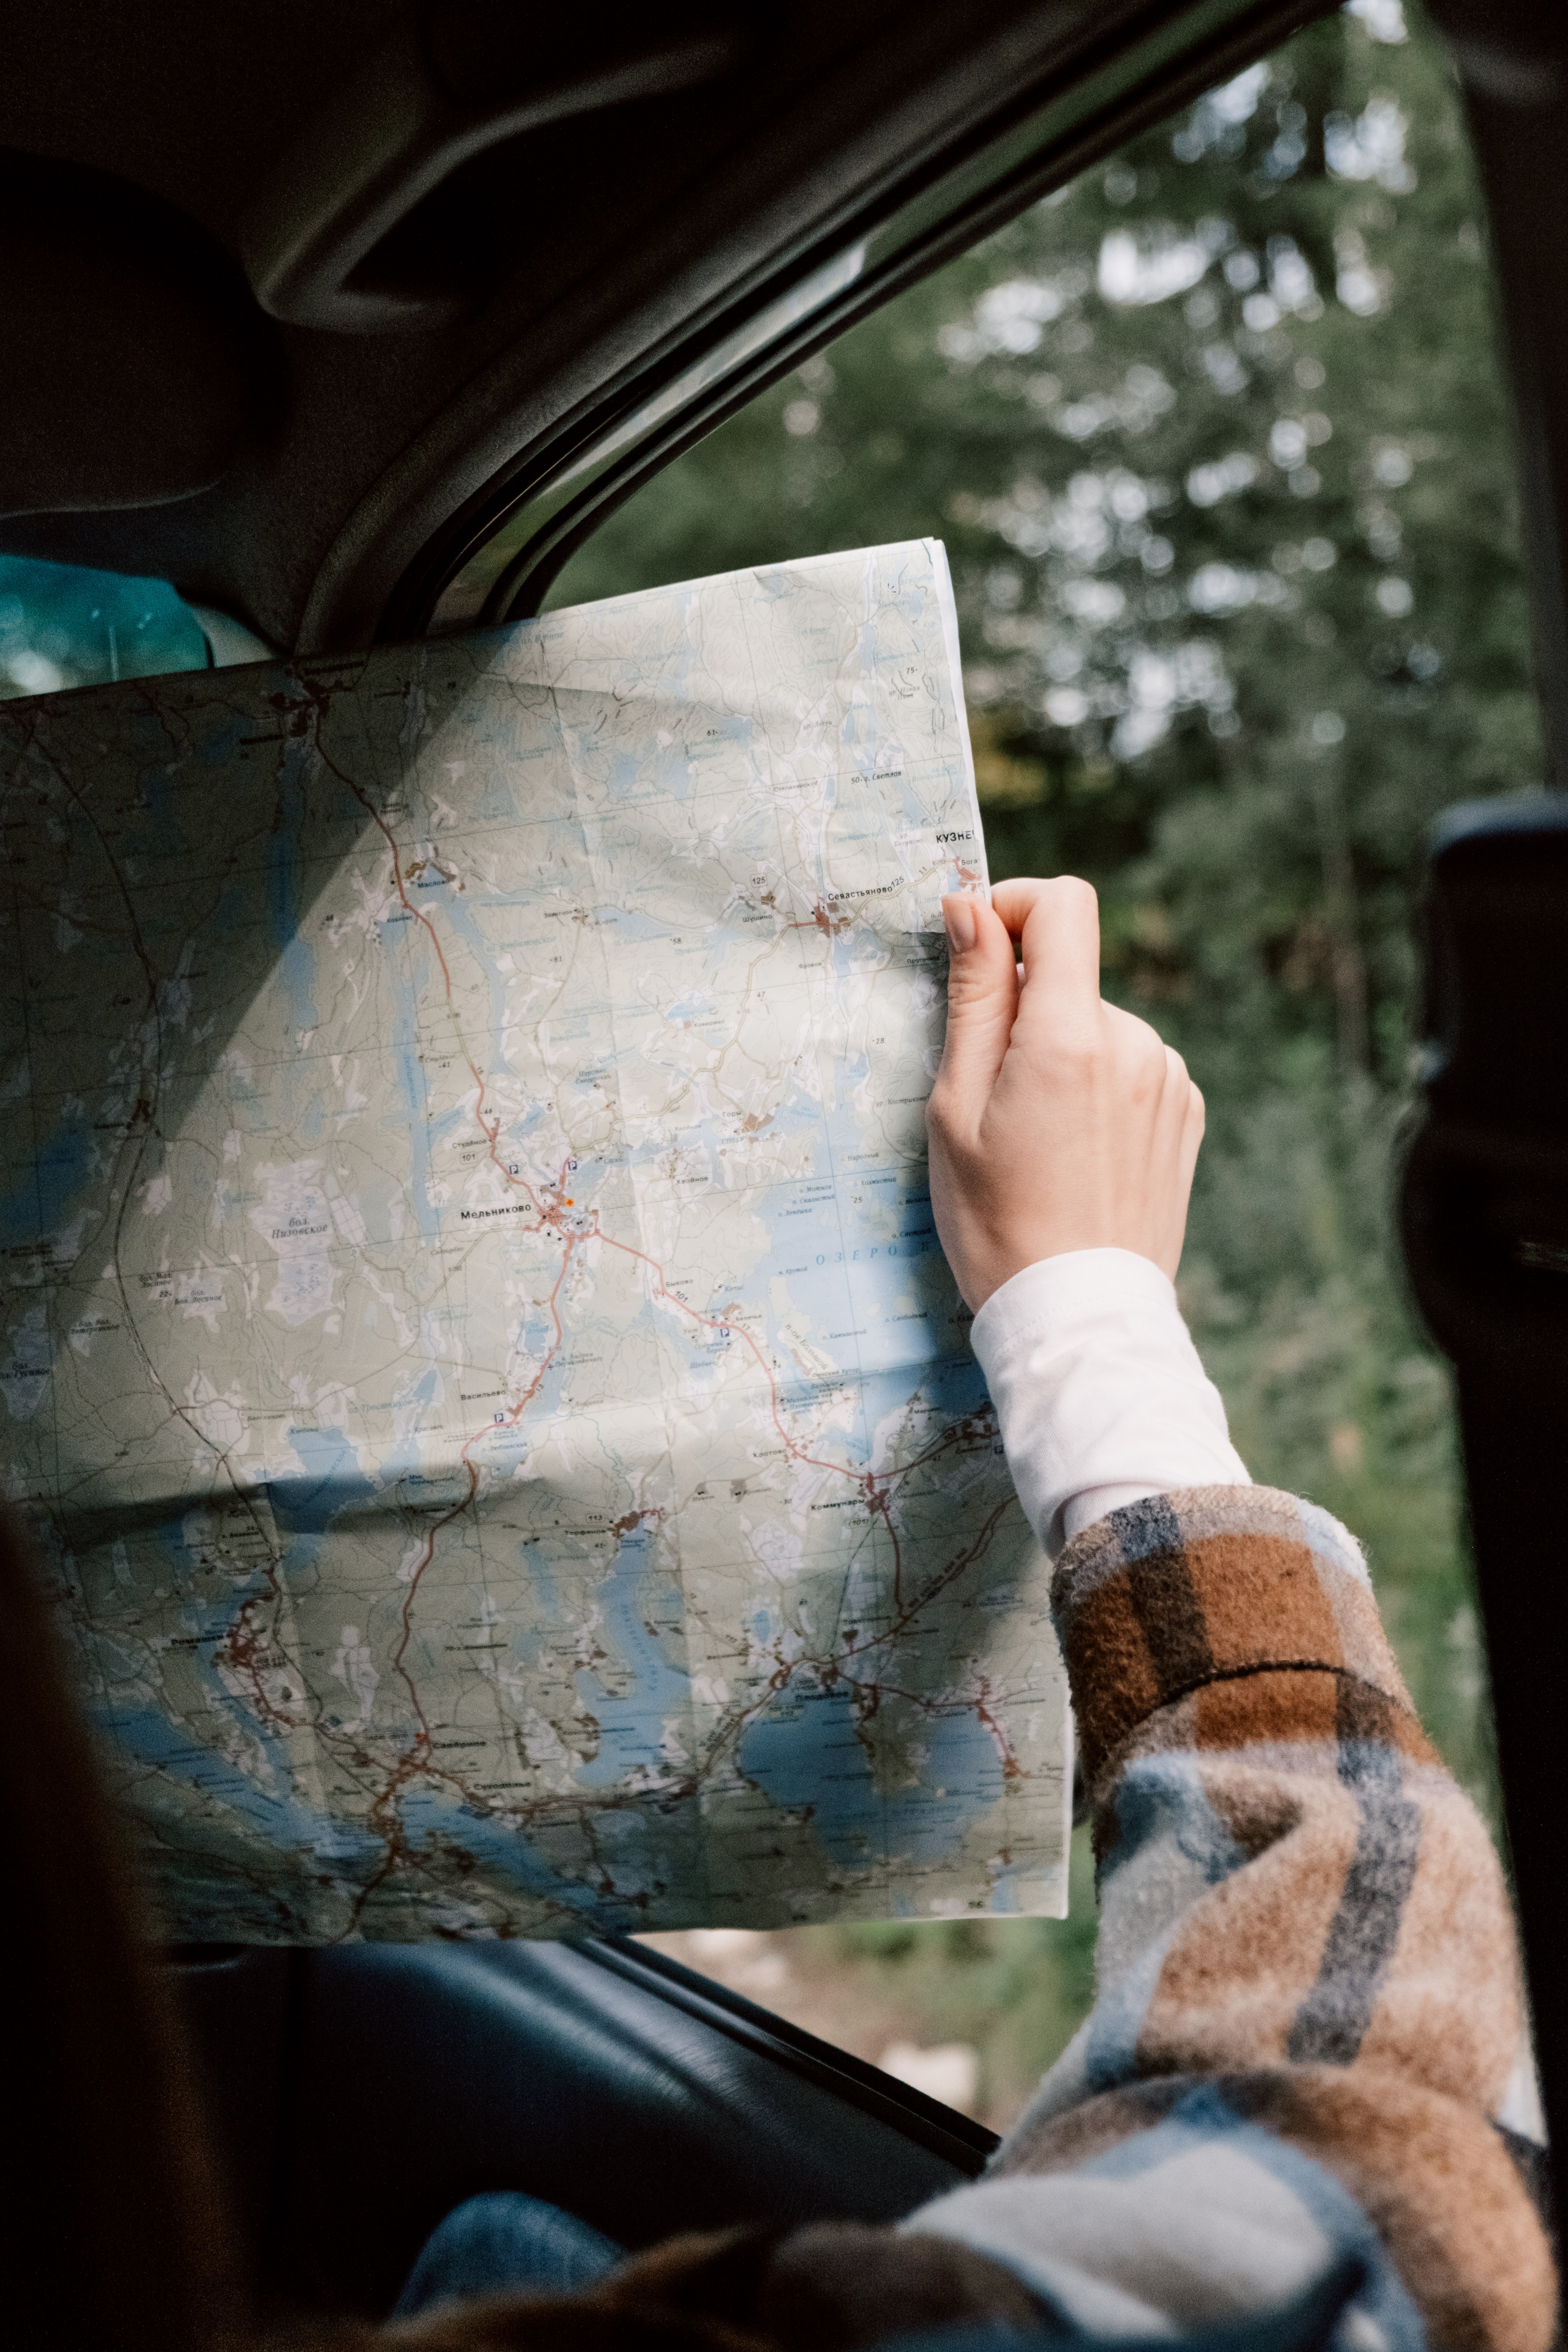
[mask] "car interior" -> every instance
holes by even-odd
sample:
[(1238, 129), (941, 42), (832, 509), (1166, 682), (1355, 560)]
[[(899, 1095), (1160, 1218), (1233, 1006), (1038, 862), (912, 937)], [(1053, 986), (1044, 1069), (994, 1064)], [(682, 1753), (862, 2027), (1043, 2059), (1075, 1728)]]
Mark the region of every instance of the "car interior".
[[(1, 553), (171, 585), (167, 666), (321, 660), (533, 615), (574, 550), (660, 468), (879, 305), (1323, 13), (1320, 0), (721, 0), (608, 5), (563, 18), (489, 0), (354, 0), (229, 12), (161, 0), (133, 11), (63, 0), (10, 21), (0, 94)], [(252, 2271), (266, 2305), (384, 2315), (427, 2231), (464, 2197), (496, 2187), (550, 2198), (633, 2248), (683, 2228), (835, 2216), (885, 2221), (983, 2168), (994, 2134), (630, 1937), (591, 1935), (568, 1943), (176, 1947), (163, 1960), (200, 2052)], [(1558, 1644), (1543, 1537), (1561, 1509), (1550, 1489), (1568, 1403), (1568, 815), (1554, 794), (1451, 811), (1429, 850), (1423, 1112), (1405, 1162), (1401, 1231), (1414, 1297), (1458, 1374), (1472, 1538), (1547, 2115), (1568, 2138), (1568, 2018), (1556, 1984), (1561, 1840), (1552, 1799)], [(1430, 0), (1460, 77), (1487, 199), (1513, 394), (1538, 677), (1555, 782), (1568, 775), (1568, 318), (1555, 293), (1568, 244), (1568, 23), (1532, 0)]]

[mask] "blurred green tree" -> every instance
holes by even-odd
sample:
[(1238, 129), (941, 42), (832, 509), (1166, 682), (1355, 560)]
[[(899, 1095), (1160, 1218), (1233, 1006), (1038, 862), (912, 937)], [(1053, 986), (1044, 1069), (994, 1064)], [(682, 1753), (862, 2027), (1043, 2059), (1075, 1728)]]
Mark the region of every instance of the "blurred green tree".
[[(572, 561), (552, 603), (835, 548), (932, 532), (950, 548), (992, 873), (1082, 871), (1101, 892), (1106, 991), (1151, 1018), (1186, 1055), (1210, 1107), (1181, 1290), (1253, 1475), (1315, 1496), (1360, 1532), (1413, 1694), (1449, 1762), (1496, 1821), (1484, 1657), (1470, 1595), (1450, 1384), (1404, 1307), (1391, 1228), (1392, 1172), (1412, 1036), (1415, 852), (1431, 815), (1457, 799), (1534, 785), (1542, 775), (1507, 405), (1493, 329), (1484, 219), (1456, 91), (1436, 36), (1397, 0), (1358, 0), (1020, 218), (806, 364), (644, 488)], [(802, 1931), (791, 1948), (791, 2012), (874, 2051), (877, 2030), (975, 2045), (984, 2111), (1005, 2124), (1088, 2006), (1091, 1929), (1079, 1849), (1072, 1921)]]
[(1505, 397), (1493, 331), (1484, 220), (1456, 90), (1436, 37), (1396, 0), (1354, 0), (854, 330), (648, 484), (572, 560), (552, 604), (784, 557), (930, 532), (950, 548), (992, 872), (1079, 870), (1101, 891), (1107, 991), (1152, 1018), (1189, 1058), (1211, 1118), (1184, 1270), (1184, 1297), (1255, 1475), (1314, 1494), (1362, 1531), (1416, 1698), (1457, 1770), (1495, 1808), (1479, 1646), (1468, 1594), (1448, 1383), (1403, 1308), (1389, 1234), (1390, 1172), (1413, 1019), (1413, 860), (1431, 815), (1456, 799), (1532, 784), (1541, 770)]

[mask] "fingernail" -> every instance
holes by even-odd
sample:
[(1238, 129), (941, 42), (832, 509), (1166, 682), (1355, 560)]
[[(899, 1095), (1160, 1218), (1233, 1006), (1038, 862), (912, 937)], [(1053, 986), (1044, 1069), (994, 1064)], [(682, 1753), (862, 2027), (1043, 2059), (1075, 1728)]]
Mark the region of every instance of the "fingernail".
[(972, 950), (976, 943), (977, 927), (973, 905), (969, 898), (960, 893), (943, 898), (942, 903), (944, 924), (952, 951), (961, 954)]

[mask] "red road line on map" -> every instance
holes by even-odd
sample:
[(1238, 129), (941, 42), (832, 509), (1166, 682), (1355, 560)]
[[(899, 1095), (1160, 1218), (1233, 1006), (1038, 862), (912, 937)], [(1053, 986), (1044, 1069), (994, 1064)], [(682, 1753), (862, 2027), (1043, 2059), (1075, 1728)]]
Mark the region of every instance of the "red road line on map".
[[(490, 1809), (457, 1773), (429, 1761), (432, 1736), (414, 1684), (402, 1663), (412, 1634), (412, 1611), (419, 1581), (433, 1559), (436, 1541), (441, 1530), (470, 1507), (478, 1491), (479, 1473), (470, 1451), (495, 1422), (476, 1430), (459, 1451), (468, 1479), (468, 1494), (429, 1528), (423, 1558), (411, 1579), (402, 1612), (403, 1633), (395, 1661), (420, 1721), (421, 1733), (394, 1767), (366, 1820), (385, 1824), (386, 1856), (381, 1868), (361, 1891), (353, 1909), (356, 1921), (371, 1895), (409, 1853), (395, 1803), (400, 1788), (417, 1772), (431, 1773), (449, 1782), (471, 1801)], [(889, 1472), (861, 1471), (810, 1454), (791, 1434), (781, 1418), (779, 1388), (772, 1369), (752, 1335), (742, 1328), (703, 1315), (669, 1289), (663, 1267), (648, 1255), (604, 1233), (595, 1214), (592, 1234), (649, 1265), (657, 1277), (659, 1294), (704, 1328), (732, 1335), (738, 1328), (767, 1377), (774, 1424), (791, 1457), (857, 1481), (870, 1509), (881, 1513), (895, 1550), (894, 1604), (906, 1622), (931, 1594), (905, 1605), (900, 1591), (900, 1551), (890, 1517), (890, 1482), (944, 1450), (960, 1432), (949, 1431), (922, 1454)], [(548, 1225), (560, 1234), (560, 1207), (544, 1209), (531, 1185), (501, 1163), (497, 1151), (500, 1115), (487, 1122), (484, 1110), (487, 1091), (485, 1077), (462, 1044), (463, 1057), (477, 1085), (475, 1117), (487, 1141), (489, 1156), (506, 1184), (524, 1191), (541, 1217), (540, 1232)], [(441, 970), (448, 1008), (452, 1007), (451, 975), (439, 939), (428, 918), (410, 901), (404, 884), (395, 836), (356, 783), (330, 763), (363, 805), (385, 840), (392, 856), (395, 884), (405, 912), (426, 930)], [(527, 1391), (505, 1418), (513, 1426), (535, 1396), (564, 1338), (558, 1297), (581, 1234), (563, 1235), (563, 1260), (550, 1298), (556, 1334)], [(290, 1728), (301, 1727), (271, 1705), (263, 1690), (257, 1637), (247, 1635), (234, 1662), (247, 1666), (259, 1710)], [(1002, 1749), (1005, 1769), (1022, 1773), (986, 1702), (988, 1685), (977, 1700), (960, 1704), (974, 1706)], [(768, 1685), (768, 1695), (786, 1685), (800, 1665), (843, 1671), (837, 1662), (802, 1658), (792, 1664), (781, 1660)], [(733, 1744), (752, 1715), (767, 1703), (765, 1695), (722, 1728), (718, 1747)], [(879, 1695), (885, 1686), (847, 1675), (853, 1688)], [(318, 1721), (314, 1730), (335, 1746), (348, 1743)], [(819, 915), (788, 928), (831, 929)], [(688, 1779), (692, 1791), (700, 1784), (702, 1767), (696, 1765)], [(564, 1199), (565, 1161), (556, 1189), (558, 1202)], [(268, 1565), (268, 1582), (278, 1595), (276, 1570)], [(999, 1513), (994, 1513), (981, 1541), (987, 1538)], [(240, 1612), (242, 1624), (252, 1604), (246, 1603)], [(874, 1648), (889, 1636), (883, 1635), (869, 1646)]]
[[(861, 1471), (807, 1454), (785, 1427), (779, 1414), (779, 1391), (773, 1371), (749, 1331), (701, 1314), (669, 1289), (663, 1267), (649, 1255), (608, 1234), (595, 1223), (594, 1235), (649, 1265), (657, 1275), (660, 1294), (706, 1328), (741, 1336), (752, 1349), (769, 1381), (773, 1418), (783, 1440), (793, 1457), (856, 1480), (871, 1493), (880, 1478), (903, 1473), (879, 1474)], [(464, 1045), (460, 1048), (478, 1088), (474, 1116), (489, 1146), (489, 1156), (507, 1185), (524, 1190), (543, 1222), (559, 1230), (560, 1208), (544, 1209), (529, 1181), (514, 1173), (500, 1160), (496, 1149), (500, 1115), (489, 1124), (484, 1110), (487, 1089), (485, 1076)], [(430, 940), (441, 970), (446, 998), (450, 1009), (453, 1003), (451, 973), (437, 934), (428, 917), (410, 901), (401, 871), (399, 845), (382, 816), (357, 786), (353, 788), (387, 843), (392, 857), (393, 877), (403, 908), (424, 929)], [(556, 1190), (562, 1199), (569, 1161), (563, 1161)], [(522, 1404), (531, 1401), (543, 1372), (543, 1367)], [(816, 918), (808, 922), (795, 922), (787, 928), (816, 928)], [(578, 1236), (566, 1237), (567, 1259)], [(472, 1445), (485, 1433), (481, 1427), (467, 1443)], [(557, 1348), (561, 1343), (561, 1327), (557, 1314)]]
[[(452, 1008), (452, 985), (450, 971), (437, 934), (428, 917), (413, 904), (408, 896), (401, 869), (399, 845), (388, 824), (359, 786), (351, 782), (351, 787), (384, 838), (391, 854), (394, 883), (405, 911), (426, 930), (440, 967), (447, 1005)], [(460, 1026), (458, 1032), (463, 1057), (478, 1087), (475, 1116), (489, 1146), (489, 1155), (508, 1184), (517, 1184), (527, 1192), (536, 1209), (540, 1208), (538, 1198), (525, 1178), (515, 1177), (500, 1161), (496, 1151), (500, 1116), (497, 1112), (492, 1124), (487, 1123), (484, 1112), (487, 1088), (485, 1077), (462, 1042)]]
[[(772, 1413), (782, 1439), (794, 1458), (857, 1480), (871, 1495), (879, 1481), (900, 1475), (918, 1463), (914, 1461), (890, 1473), (864, 1472), (807, 1454), (785, 1427), (780, 1416), (778, 1386), (772, 1370), (751, 1334), (743, 1328), (701, 1314), (669, 1289), (663, 1267), (649, 1255), (608, 1234), (595, 1223), (594, 1235), (649, 1265), (657, 1275), (660, 1294), (706, 1328), (742, 1337), (769, 1381)], [(507, 1185), (523, 1189), (544, 1222), (559, 1229), (560, 1210), (543, 1208), (527, 1179), (515, 1174), (499, 1160), (496, 1149), (500, 1125), (499, 1112), (491, 1124), (485, 1119), (486, 1079), (463, 1044), (460, 1050), (478, 1088), (474, 1117), (487, 1140), (489, 1157)], [(384, 838), (392, 856), (393, 877), (403, 908), (426, 931), (441, 970), (447, 1007), (453, 1004), (451, 973), (436, 930), (428, 917), (409, 900), (401, 869), (399, 845), (384, 820), (356, 785), (355, 792)], [(562, 1198), (570, 1159), (563, 1160), (556, 1188), (558, 1198)], [(808, 920), (792, 922), (787, 929), (821, 928), (816, 915)], [(579, 1236), (567, 1237), (567, 1257)], [(485, 1433), (480, 1429), (468, 1443), (472, 1445)], [(557, 1315), (557, 1347), (563, 1338)], [(537, 1379), (523, 1405), (537, 1391)]]
[[(499, 1157), (500, 1113), (486, 1119), (486, 1077), (468, 1053), (458, 1025), (459, 1046), (476, 1086), (475, 1119), (487, 1141), (488, 1156), (507, 1187), (523, 1190), (541, 1218), (538, 1233), (552, 1227), (563, 1244), (563, 1262), (549, 1300), (556, 1333), (527, 1390), (500, 1423), (492, 1420), (473, 1432), (458, 1452), (469, 1482), (467, 1495), (430, 1528), (401, 1611), (402, 1634), (393, 1663), (410, 1695), (421, 1732), (395, 1769), (367, 1818), (385, 1817), (402, 1784), (416, 1771), (435, 1769), (468, 1795), (461, 1777), (427, 1763), (433, 1738), (414, 1683), (403, 1663), (412, 1634), (412, 1612), (419, 1584), (431, 1564), (438, 1534), (470, 1507), (477, 1496), (479, 1474), (470, 1451), (496, 1426), (514, 1426), (538, 1392), (564, 1338), (559, 1303), (560, 1292), (579, 1240), (594, 1237), (648, 1265), (657, 1279), (658, 1294), (704, 1328), (743, 1339), (769, 1383), (771, 1416), (788, 1454), (795, 1460), (853, 1480), (860, 1488), (870, 1512), (883, 1519), (893, 1551), (893, 1601), (900, 1617), (907, 1614), (901, 1589), (901, 1549), (891, 1515), (891, 1483), (946, 1449), (956, 1433), (949, 1431), (922, 1454), (886, 1473), (859, 1469), (809, 1454), (784, 1424), (776, 1375), (752, 1335), (742, 1327), (702, 1313), (669, 1288), (664, 1268), (650, 1254), (605, 1233), (596, 1219), (588, 1234), (562, 1234), (560, 1205), (546, 1208), (527, 1179), (512, 1171)], [(409, 898), (402, 874), (398, 844), (390, 828), (357, 784), (345, 779), (380, 831), (391, 854), (394, 881), (404, 910), (426, 932), (440, 968), (447, 1007), (455, 1013), (450, 969), (433, 923)], [(983, 1695), (973, 1704), (998, 1743), (1007, 1773), (1021, 1770)], [(388, 1858), (383, 1870), (365, 1890), (361, 1905), (388, 1874), (404, 1843), (400, 1822), (387, 1829)], [(801, 1659), (770, 1677), (770, 1693), (788, 1683), (798, 1664), (823, 1663)], [(785, 928), (830, 929), (818, 910), (809, 920), (793, 922)], [(555, 1186), (557, 1204), (563, 1200), (569, 1159)], [(854, 1688), (879, 1691), (882, 1686), (849, 1677)], [(258, 1698), (260, 1672), (252, 1661)]]

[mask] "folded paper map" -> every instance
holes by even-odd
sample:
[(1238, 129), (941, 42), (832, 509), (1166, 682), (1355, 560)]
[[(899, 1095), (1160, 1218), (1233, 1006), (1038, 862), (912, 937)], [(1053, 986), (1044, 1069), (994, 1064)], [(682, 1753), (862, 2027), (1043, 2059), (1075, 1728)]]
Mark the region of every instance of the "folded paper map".
[(68, 693), (0, 710), (0, 881), (6, 901), (0, 1463), (46, 1544), (83, 1690), (170, 1935), (251, 1940), (525, 1934), (1065, 1908), (1066, 1701), (1040, 1556), (1015, 1496), (928, 1202), (922, 1112), (941, 1045), (945, 968), (939, 896), (985, 884), (944, 551), (926, 541), (685, 583), (443, 643)]

